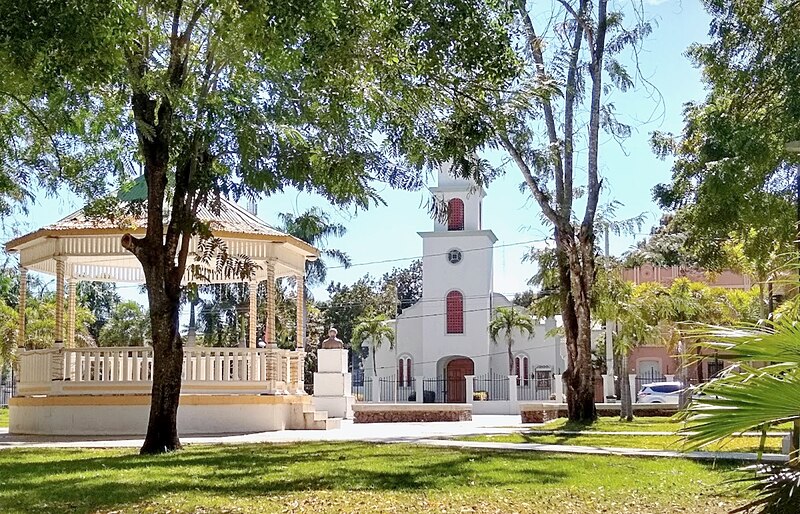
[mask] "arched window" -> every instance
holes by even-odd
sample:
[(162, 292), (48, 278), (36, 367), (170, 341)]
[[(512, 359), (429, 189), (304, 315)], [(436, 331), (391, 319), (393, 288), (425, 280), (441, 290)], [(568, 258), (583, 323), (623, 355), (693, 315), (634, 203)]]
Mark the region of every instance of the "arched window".
[(464, 316), (463, 295), (457, 291), (451, 291), (447, 294), (446, 301), (446, 334), (464, 334)]
[(529, 373), (529, 361), (527, 355), (521, 354), (516, 356), (514, 360), (514, 373), (517, 377), (517, 384), (526, 386), (529, 385), (530, 374)]
[(402, 387), (407, 386), (409, 387), (413, 385), (412, 382), (413, 378), (412, 371), (412, 362), (411, 357), (404, 356), (399, 358), (398, 363), (398, 385)]
[(464, 230), (464, 204), (462, 200), (458, 198), (454, 198), (448, 201), (448, 231), (457, 231)]

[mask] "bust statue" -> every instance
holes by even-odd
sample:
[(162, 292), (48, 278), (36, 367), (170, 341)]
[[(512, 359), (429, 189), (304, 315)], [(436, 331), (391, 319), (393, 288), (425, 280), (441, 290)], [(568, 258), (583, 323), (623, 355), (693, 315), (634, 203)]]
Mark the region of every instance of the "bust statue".
[(323, 349), (343, 349), (343, 344), (342, 340), (338, 339), (337, 336), (338, 332), (336, 328), (330, 327), (328, 334), (328, 338), (321, 343), (320, 348)]

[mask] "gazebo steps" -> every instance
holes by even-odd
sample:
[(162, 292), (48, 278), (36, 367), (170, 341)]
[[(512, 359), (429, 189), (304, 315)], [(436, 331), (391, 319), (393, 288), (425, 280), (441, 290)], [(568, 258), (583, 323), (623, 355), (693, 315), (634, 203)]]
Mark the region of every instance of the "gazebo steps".
[(327, 430), (340, 428), (341, 424), (341, 419), (335, 418), (329, 418), (327, 411), (320, 411), (314, 410), (313, 406), (309, 405), (303, 405), (303, 411), (304, 429), (309, 430)]

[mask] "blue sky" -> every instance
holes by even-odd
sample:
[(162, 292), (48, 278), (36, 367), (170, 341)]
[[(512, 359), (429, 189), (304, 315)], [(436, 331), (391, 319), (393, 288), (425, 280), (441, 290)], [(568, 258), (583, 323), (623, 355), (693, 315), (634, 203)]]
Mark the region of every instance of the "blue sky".
[[(651, 152), (648, 142), (650, 132), (656, 130), (680, 132), (682, 125), (682, 107), (685, 102), (701, 100), (705, 94), (699, 71), (694, 68), (684, 54), (690, 43), (707, 41), (709, 18), (698, 2), (687, 2), (650, 0), (645, 6), (646, 16), (654, 21), (654, 31), (645, 43), (640, 58), (641, 73), (660, 91), (660, 100), (644, 88), (611, 95), (620, 118), (633, 127), (633, 135), (621, 145), (609, 138), (604, 138), (600, 151), (601, 174), (607, 187), (604, 200), (614, 199), (624, 205), (616, 212), (619, 219), (646, 213), (649, 217), (642, 232), (658, 221), (660, 213), (651, 196), (651, 187), (670, 178), (670, 162), (662, 162)], [(259, 217), (274, 223), (279, 212), (301, 212), (312, 206), (320, 206), (330, 213), (332, 218), (348, 227), (345, 237), (330, 241), (328, 245), (347, 252), (355, 265), (349, 269), (330, 269), (328, 280), (350, 283), (367, 273), (378, 276), (394, 267), (408, 265), (409, 260), (378, 264), (363, 263), (420, 256), (422, 244), (417, 232), (431, 229), (433, 224), (425, 209), (428, 193), (395, 191), (387, 187), (380, 190), (387, 205), (356, 213), (331, 207), (323, 200), (312, 195), (290, 191), (262, 200), (259, 205)], [(499, 246), (547, 238), (549, 230), (542, 226), (538, 209), (518, 189), (523, 177), (513, 165), (507, 165), (507, 172), (489, 185), (483, 207), (483, 225), (497, 234)], [(532, 265), (520, 262), (528, 245), (498, 247), (495, 252), (494, 276), (495, 290), (509, 295), (527, 289), (526, 282), (534, 271)], [(30, 208), (30, 214), (19, 221), (30, 230), (58, 219), (81, 207), (82, 201), (66, 193), (60, 197), (38, 198)], [(621, 254), (632, 246), (639, 235), (611, 239), (612, 254)], [(144, 301), (133, 287), (119, 290), (126, 297)], [(325, 288), (316, 288), (315, 297), (326, 298)], [(501, 164), (499, 155), (485, 155), (495, 164)]]

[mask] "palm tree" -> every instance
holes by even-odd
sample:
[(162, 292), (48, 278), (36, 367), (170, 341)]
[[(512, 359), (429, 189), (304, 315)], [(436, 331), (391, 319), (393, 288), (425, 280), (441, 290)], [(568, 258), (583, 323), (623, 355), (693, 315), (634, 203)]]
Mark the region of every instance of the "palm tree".
[[(322, 248), (330, 237), (341, 237), (345, 234), (347, 229), (344, 225), (332, 222), (328, 214), (316, 207), (312, 207), (303, 213), (296, 216), (291, 213), (283, 213), (279, 214), (283, 230), (287, 233), (302, 240), (311, 245), (320, 248), (321, 255), (325, 258), (337, 262), (347, 269), (351, 263), (349, 256), (341, 250)], [(324, 259), (318, 259), (314, 261), (306, 261), (306, 285), (316, 285), (324, 283), (327, 277), (327, 265)]]
[(350, 347), (356, 352), (364, 342), (369, 341), (372, 358), (374, 376), (377, 376), (376, 353), (377, 349), (382, 345), (384, 339), (389, 342), (390, 348), (394, 348), (395, 336), (394, 330), (388, 324), (388, 317), (384, 314), (360, 318), (358, 323), (353, 330), (352, 338), (354, 344)]
[(528, 339), (532, 336), (534, 329), (532, 317), (511, 307), (499, 307), (495, 309), (494, 316), (489, 325), (489, 333), (493, 342), (498, 343), (498, 339), (500, 332), (504, 332), (505, 339), (507, 344), (509, 371), (509, 375), (514, 374), (514, 366), (512, 349), (513, 341), (513, 334), (514, 330), (518, 330), (523, 334), (527, 334)]
[[(769, 428), (782, 423), (794, 422), (792, 451), (788, 463), (783, 465), (755, 465), (756, 472), (748, 479), (757, 495), (754, 501), (738, 510), (760, 509), (761, 513), (779, 514), (800, 511), (800, 489), (796, 486), (800, 478), (800, 443), (797, 425), (800, 420), (800, 325), (785, 316), (763, 325), (753, 325), (730, 328), (711, 327), (696, 335), (699, 339), (698, 346), (719, 352), (720, 358), (734, 363), (702, 387), (682, 415), (687, 422), (683, 432), (687, 449), (699, 448), (722, 441), (742, 432), (756, 430), (765, 435)], [(750, 367), (749, 362), (762, 362), (767, 364), (760, 368)], [(763, 451), (764, 440), (762, 436), (761, 447)]]

